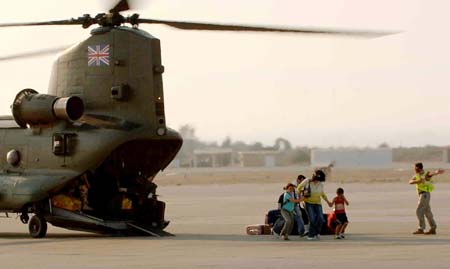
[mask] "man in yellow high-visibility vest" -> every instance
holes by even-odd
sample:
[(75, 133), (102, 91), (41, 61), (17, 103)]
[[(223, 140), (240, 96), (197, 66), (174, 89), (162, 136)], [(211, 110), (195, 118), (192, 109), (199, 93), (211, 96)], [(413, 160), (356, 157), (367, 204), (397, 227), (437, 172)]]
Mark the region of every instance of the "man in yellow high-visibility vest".
[[(438, 175), (444, 173), (445, 170), (439, 169), (432, 173), (424, 171), (422, 163), (416, 163), (414, 169), (416, 174), (412, 178), (409, 182), (409, 184), (415, 184), (417, 192), (419, 196), (418, 206), (416, 212), (417, 217), (419, 222), (419, 228), (412, 234), (428, 234), (426, 235), (436, 234), (436, 228), (437, 228), (435, 220), (434, 220), (430, 205), (431, 192), (432, 192), (434, 188), (432, 180), (431, 180), (433, 176)], [(425, 216), (430, 226), (430, 230), (425, 233)]]

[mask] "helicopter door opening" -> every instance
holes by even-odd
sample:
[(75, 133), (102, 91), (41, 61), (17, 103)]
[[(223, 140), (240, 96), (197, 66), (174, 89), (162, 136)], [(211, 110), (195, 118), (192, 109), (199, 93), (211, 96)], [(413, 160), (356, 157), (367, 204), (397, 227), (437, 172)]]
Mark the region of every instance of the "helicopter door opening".
[(72, 211), (81, 211), (92, 216), (106, 220), (122, 220), (133, 221), (142, 225), (161, 229), (168, 225), (164, 218), (165, 203), (159, 200), (156, 192), (157, 186), (153, 181), (155, 175), (171, 161), (181, 145), (181, 141), (177, 140), (156, 141), (136, 140), (125, 143), (114, 150), (97, 169), (85, 173), (68, 184), (65, 188), (51, 199), (54, 206)]

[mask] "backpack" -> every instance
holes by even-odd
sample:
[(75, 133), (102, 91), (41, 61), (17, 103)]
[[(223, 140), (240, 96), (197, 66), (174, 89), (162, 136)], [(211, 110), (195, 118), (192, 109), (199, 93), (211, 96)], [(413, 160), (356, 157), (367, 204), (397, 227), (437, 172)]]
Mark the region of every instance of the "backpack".
[(302, 196), (306, 198), (312, 197), (311, 196), (311, 191), (310, 182), (308, 178), (308, 182), (307, 186), (304, 187), (302, 191)]
[(278, 204), (281, 204), (281, 208), (286, 204), (290, 201), (289, 200), (285, 201), (284, 200), (284, 196), (285, 192), (281, 194), (278, 199)]
[[(288, 200), (284, 201), (284, 196), (285, 192), (281, 194), (278, 199), (278, 204), (281, 204), (281, 208), (290, 201)], [(291, 194), (291, 198), (297, 199), (297, 195), (295, 193), (295, 191), (293, 197)]]
[(284, 203), (283, 205), (284, 196), (284, 193), (283, 193), (279, 196), (278, 200), (278, 204), (281, 204), (283, 207)]

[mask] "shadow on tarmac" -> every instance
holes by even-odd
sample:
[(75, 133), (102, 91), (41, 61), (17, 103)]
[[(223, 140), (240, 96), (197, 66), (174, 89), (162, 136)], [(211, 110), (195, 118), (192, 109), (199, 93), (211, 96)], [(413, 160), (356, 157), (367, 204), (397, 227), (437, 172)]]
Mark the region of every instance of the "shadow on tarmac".
[[(29, 234), (25, 233), (0, 233), (0, 246), (16, 245), (41, 244), (66, 241), (95, 240), (107, 240), (111, 239), (118, 240), (156, 240), (179, 241), (215, 241), (269, 243), (281, 242), (288, 243), (272, 235), (263, 235), (257, 236), (225, 234), (197, 234), (181, 233), (174, 236), (163, 237), (141, 236), (124, 236), (83, 233), (49, 233), (45, 238), (39, 239), (31, 238)], [(350, 244), (371, 245), (381, 245), (412, 246), (419, 245), (423, 246), (432, 245), (450, 245), (450, 235), (435, 235), (431, 236), (419, 235), (401, 235), (397, 236), (374, 234), (350, 234), (343, 240), (335, 240), (332, 235), (327, 235), (321, 236), (320, 240), (308, 241), (305, 237), (301, 238), (298, 236), (290, 236), (288, 242), (297, 243), (321, 243), (330, 242)]]

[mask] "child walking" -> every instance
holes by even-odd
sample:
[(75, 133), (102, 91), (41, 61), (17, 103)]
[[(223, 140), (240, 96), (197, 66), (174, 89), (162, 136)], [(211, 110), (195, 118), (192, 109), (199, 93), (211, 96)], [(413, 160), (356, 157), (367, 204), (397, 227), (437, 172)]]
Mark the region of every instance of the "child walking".
[(345, 237), (344, 235), (348, 222), (347, 216), (345, 210), (345, 205), (349, 206), (349, 203), (345, 197), (343, 188), (338, 188), (336, 192), (337, 196), (332, 200), (331, 205), (331, 206), (335, 206), (334, 212), (335, 210), (337, 224), (335, 232), (335, 239), (344, 239)]

